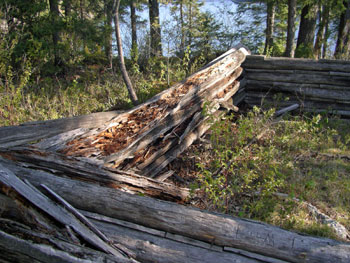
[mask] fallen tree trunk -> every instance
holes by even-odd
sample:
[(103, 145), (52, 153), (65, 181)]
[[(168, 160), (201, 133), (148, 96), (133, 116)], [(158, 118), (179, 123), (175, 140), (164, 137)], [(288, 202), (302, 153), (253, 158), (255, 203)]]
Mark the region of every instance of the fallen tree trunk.
[[(8, 161), (2, 160), (2, 165), (13, 171), (20, 178), (27, 179), (35, 185), (42, 183), (49, 185), (56, 192), (77, 208), (124, 220), (152, 228), (180, 235), (220, 246), (231, 247), (240, 249), (269, 257), (295, 262), (305, 261), (310, 262), (348, 262), (350, 258), (350, 245), (332, 240), (305, 236), (283, 230), (269, 225), (248, 220), (244, 220), (222, 215), (209, 213), (163, 201), (159, 201), (144, 197), (126, 194), (120, 191), (83, 182), (79, 182), (64, 178), (59, 178), (49, 173), (20, 167)], [(82, 195), (84, 198), (84, 202), (79, 201)]]
[(105, 168), (89, 163), (81, 161), (55, 153), (29, 148), (25, 148), (14, 148), (9, 151), (0, 151), (0, 155), (19, 162), (24, 166), (42, 170), (48, 170), (52, 172), (57, 176), (67, 177), (71, 179), (89, 182), (98, 185), (121, 190), (133, 194), (140, 194), (160, 199), (182, 203), (186, 201), (189, 196), (189, 189), (177, 187), (171, 184), (161, 182), (130, 172), (121, 171), (111, 168)]
[(102, 125), (112, 119), (116, 116), (122, 113), (122, 111), (109, 111), (111, 112), (92, 113), (92, 114), (68, 118), (47, 121), (31, 122), (16, 126), (0, 127), (0, 148), (8, 148), (21, 145), (28, 143), (37, 141), (41, 139), (49, 137), (65, 132), (80, 128), (93, 128), (98, 127)]

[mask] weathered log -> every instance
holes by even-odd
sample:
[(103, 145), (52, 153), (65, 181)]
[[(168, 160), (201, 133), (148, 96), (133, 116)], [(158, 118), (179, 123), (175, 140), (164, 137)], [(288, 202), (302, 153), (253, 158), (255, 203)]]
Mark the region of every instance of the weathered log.
[(285, 97), (289, 97), (287, 101), (282, 100), (277, 102), (271, 95), (267, 96), (266, 93), (262, 94), (263, 93), (257, 93), (248, 93), (244, 101), (251, 107), (256, 106), (263, 107), (267, 105), (270, 107), (285, 107), (289, 106), (293, 104), (300, 104), (301, 111), (315, 113), (325, 113), (338, 115), (345, 116), (350, 116), (350, 107), (346, 104), (331, 103), (327, 103), (327, 101), (321, 101), (320, 99), (317, 101), (311, 101), (310, 98), (307, 102), (302, 98), (298, 98), (290, 94), (285, 94)]
[[(56, 192), (77, 208), (93, 212), (157, 229), (221, 246), (233, 247), (263, 255), (292, 262), (306, 261), (311, 262), (348, 262), (350, 258), (350, 245), (332, 240), (312, 237), (290, 232), (262, 223), (234, 218), (233, 217), (205, 212), (175, 204), (139, 196), (131, 195), (113, 189), (102, 187), (87, 183), (74, 181), (64, 178), (59, 178), (43, 171), (34, 171), (30, 169), (17, 166), (9, 161), (2, 160), (1, 163), (21, 178), (27, 179), (35, 185), (42, 183), (49, 185)], [(79, 201), (82, 195), (84, 198), (84, 202)]]
[(246, 89), (248, 92), (252, 91), (269, 92), (267, 91), (279, 92), (283, 92), (297, 94), (303, 97), (308, 98), (318, 98), (336, 102), (341, 102), (346, 104), (350, 104), (350, 100), (348, 99), (350, 96), (350, 89), (346, 87), (337, 86), (333, 86), (329, 85), (329, 89), (321, 88), (321, 85), (317, 84), (309, 84), (289, 83), (269, 81), (264, 81), (248, 80), (247, 83)]
[(26, 184), (21, 180), (10, 170), (4, 167), (0, 163), (0, 183), (4, 184), (16, 190), (20, 195), (24, 197), (33, 204), (63, 224), (71, 227), (83, 238), (92, 245), (98, 248), (107, 253), (112, 254), (117, 257), (123, 257), (124, 255), (117, 249), (104, 242), (103, 240), (78, 220), (71, 214), (66, 210), (61, 207), (54, 204), (53, 202), (40, 192), (29, 185)]
[(322, 84), (333, 85), (348, 87), (350, 86), (350, 78), (346, 77), (337, 77), (315, 74), (300, 74), (296, 73), (292, 74), (285, 74), (273, 72), (273, 73), (255, 72), (251, 74), (248, 73), (246, 77), (248, 80), (265, 81), (270, 81), (296, 83)]
[[(52, 225), (47, 225), (48, 221), (44, 223), (45, 219), (41, 214), (33, 214), (33, 209), (27, 204), (22, 206), (21, 201), (6, 196), (0, 193), (1, 208), (0, 219), (0, 250), (1, 248), (0, 258), (0, 262), (90, 262), (135, 262), (135, 261), (120, 257), (116, 257), (111, 255), (81, 246), (79, 240), (75, 243), (71, 242), (63, 235), (56, 236), (57, 232)], [(19, 221), (23, 221), (24, 214), (30, 214), (29, 221), (35, 220), (40, 223), (42, 229), (44, 225), (49, 227), (46, 232), (32, 229), (30, 225), (19, 223)]]
[(243, 64), (244, 68), (270, 69), (283, 70), (281, 69), (292, 70), (309, 70), (341, 72), (345, 72), (350, 73), (350, 65), (349, 61), (333, 60), (318, 60), (306, 59), (284, 58), (267, 58), (264, 56), (248, 56)]
[(99, 228), (107, 233), (111, 239), (125, 246), (136, 253), (136, 259), (143, 262), (181, 262), (185, 263), (189, 262), (208, 263), (214, 262), (227, 263), (231, 262), (254, 263), (261, 262), (252, 257), (246, 257), (235, 253), (231, 253), (227, 251), (223, 251), (223, 248), (211, 244), (171, 233), (148, 228), (127, 222), (111, 218), (90, 213), (85, 214), (90, 217)]
[(78, 161), (73, 158), (62, 156), (60, 154), (30, 149), (32, 148), (14, 148), (10, 151), (6, 151), (0, 152), (0, 155), (6, 156), (6, 157), (17, 161), (28, 167), (39, 169), (52, 171), (57, 176), (64, 176), (76, 180), (86, 181), (107, 187), (119, 189), (134, 194), (140, 194), (170, 201), (185, 202), (189, 195), (189, 189), (177, 187), (171, 184), (161, 182), (139, 175), (129, 172), (122, 171), (110, 168), (105, 168), (92, 164), (81, 161)]
[[(298, 94), (288, 93), (280, 93), (271, 91), (269, 92), (265, 92), (249, 91), (246, 98), (246, 102), (252, 102), (254, 101), (260, 103), (263, 99), (263, 102), (268, 104), (275, 105), (288, 106), (292, 104), (299, 103), (302, 108), (307, 109), (305, 108), (312, 109), (323, 109), (323, 111), (350, 111), (350, 104), (342, 103), (342, 101), (329, 100), (325, 98), (317, 98), (302, 96), (298, 96)], [(276, 100), (275, 96), (281, 100)]]
[(98, 127), (103, 124), (110, 120), (116, 116), (122, 113), (122, 111), (113, 111), (109, 112), (93, 113), (92, 114), (68, 118), (59, 119), (46, 121), (32, 122), (26, 123), (18, 126), (14, 126), (0, 127), (0, 148), (7, 148), (24, 144), (37, 141), (43, 138), (49, 137), (65, 132), (80, 128), (93, 128)]
[(314, 75), (327, 76), (330, 78), (335, 77), (339, 77), (342, 79), (349, 78), (350, 76), (350, 72), (337, 72), (325, 70), (322, 71), (318, 70), (312, 70), (292, 69), (294, 70), (288, 69), (276, 69), (256, 68), (248, 68), (245, 68), (245, 72), (246, 70), (248, 76), (257, 73), (261, 73), (272, 74), (276, 73), (277, 74), (307, 74)]

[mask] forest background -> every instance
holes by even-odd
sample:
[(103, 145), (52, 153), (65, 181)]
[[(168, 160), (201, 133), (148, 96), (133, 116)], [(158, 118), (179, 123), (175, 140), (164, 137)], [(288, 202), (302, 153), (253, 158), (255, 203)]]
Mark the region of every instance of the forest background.
[(133, 105), (121, 77), (118, 65), (119, 59), (115, 38), (116, 28), (115, 15), (118, 10), (127, 69), (140, 102), (187, 76), (216, 56), (238, 43), (244, 44), (255, 54), (263, 54), (271, 56), (350, 59), (350, 2), (346, 0), (318, 1), (303, 0), (251, 1), (192, 1), (188, 0), (166, 1), (151, 0), (147, 1), (135, 0), (122, 0), (117, 11), (116, 0), (34, 0), (28, 1), (0, 0), (0, 125), (15, 125), (26, 121), (59, 118), (106, 110), (127, 108)]

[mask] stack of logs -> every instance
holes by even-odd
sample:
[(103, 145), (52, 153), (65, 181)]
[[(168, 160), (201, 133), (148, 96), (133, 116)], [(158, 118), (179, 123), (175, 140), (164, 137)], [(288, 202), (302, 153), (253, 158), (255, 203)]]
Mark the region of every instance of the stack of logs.
[(34, 146), (40, 149), (48, 151), (53, 151), (108, 167), (131, 171), (153, 178), (163, 180), (172, 174), (171, 170), (162, 172), (166, 166), (197, 139), (207, 131), (210, 126), (207, 120), (209, 112), (212, 116), (217, 116), (221, 106), (237, 109), (234, 105), (228, 106), (227, 102), (237, 91), (241, 85), (238, 79), (243, 71), (240, 66), (248, 53), (244, 48), (237, 49), (233, 48), (182, 82), (171, 87), (145, 103), (131, 110), (120, 114), (100, 127), (92, 129), (79, 128), (41, 141)]
[(318, 113), (320, 112), (332, 113), (350, 117), (350, 61), (328, 60), (320, 60), (281, 58), (267, 58), (264, 56), (248, 56), (243, 66), (246, 72), (246, 76), (247, 84), (245, 88), (246, 92), (246, 96), (245, 101), (252, 106), (254, 105), (272, 107), (281, 107), (291, 105), (297, 103), (301, 105), (301, 109), (305, 111)]

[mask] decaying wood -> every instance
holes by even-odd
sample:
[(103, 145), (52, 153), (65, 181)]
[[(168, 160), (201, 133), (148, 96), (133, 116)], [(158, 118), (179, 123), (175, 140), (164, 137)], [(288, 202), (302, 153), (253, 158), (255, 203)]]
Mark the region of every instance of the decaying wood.
[[(305, 111), (316, 112), (326, 112), (333, 113), (345, 116), (349, 116), (350, 110), (350, 88), (350, 64), (348, 61), (322, 60), (295, 59), (287, 58), (269, 58), (258, 56), (248, 56), (244, 64), (246, 73), (245, 77), (247, 80), (246, 90), (247, 94), (245, 101), (250, 105), (260, 105), (267, 102), (273, 106), (276, 104), (274, 97), (278, 92), (290, 98), (289, 104), (297, 103), (301, 104), (301, 109)], [(284, 101), (283, 106), (287, 105)]]
[(265, 56), (249, 56), (243, 65), (245, 68), (249, 68), (283, 70), (309, 70), (314, 71), (316, 70), (321, 71), (344, 72), (350, 73), (350, 61), (334, 60), (328, 60), (322, 59), (318, 60), (306, 59), (280, 58), (274, 58), (272, 57), (268, 58)]
[[(62, 133), (54, 137), (48, 138), (34, 145), (39, 149), (51, 151), (58, 151), (66, 155), (91, 161), (97, 164), (124, 170), (138, 170), (142, 167), (148, 167), (154, 162), (155, 152), (166, 153), (176, 144), (188, 147), (197, 137), (192, 134), (204, 117), (201, 113), (207, 102), (214, 104), (218, 102), (223, 103), (231, 98), (237, 91), (240, 85), (238, 79), (243, 70), (240, 66), (248, 53), (244, 48), (233, 48), (182, 82), (177, 84), (143, 104), (131, 110), (120, 114), (110, 121), (96, 128), (87, 130), (79, 129)], [(160, 173), (162, 169), (152, 169)], [(138, 173), (146, 174), (142, 170)], [(182, 152), (177, 150), (177, 154)]]
[[(350, 245), (332, 240), (312, 237), (286, 231), (269, 225), (248, 220), (244, 220), (222, 215), (205, 212), (199, 210), (145, 197), (127, 194), (114, 189), (107, 188), (84, 182), (79, 182), (64, 178), (60, 178), (44, 171), (29, 172), (27, 168), (21, 167), (3, 159), (2, 164), (13, 171), (19, 178), (28, 179), (33, 185), (38, 185), (38, 182), (50, 185), (52, 189), (77, 208), (142, 225), (148, 227), (210, 243), (214, 245), (237, 248), (270, 257), (292, 262), (306, 261), (311, 262), (348, 262), (350, 258)], [(80, 196), (84, 196), (84, 202), (80, 201)]]
[(120, 252), (106, 243), (98, 236), (94, 233), (67, 211), (56, 205), (49, 199), (38, 191), (33, 188), (29, 185), (27, 185), (22, 181), (10, 170), (0, 165), (0, 182), (14, 189), (21, 195), (33, 204), (44, 211), (51, 216), (60, 222), (71, 227), (83, 238), (92, 245), (95, 246), (105, 252), (112, 254), (117, 257), (123, 257), (124, 255)]
[[(20, 200), (11, 198), (4, 195), (0, 194), (1, 207), (0, 230), (0, 248), (2, 253), (0, 253), (0, 261), (3, 262), (91, 262), (134, 262), (136, 261), (122, 257), (118, 257), (86, 247), (82, 246), (77, 238), (70, 241), (63, 235), (52, 228), (52, 225), (44, 224), (45, 218), (39, 213), (33, 214), (33, 209), (28, 204), (22, 205)], [(40, 227), (33, 229), (33, 225), (27, 225), (23, 223), (19, 223), (18, 220), (27, 221), (23, 217), (26, 213), (31, 214), (27, 219), (40, 225)], [(41, 229), (46, 228), (46, 232)], [(61, 235), (54, 235), (53, 233)]]
[(7, 148), (24, 144), (37, 141), (41, 139), (49, 137), (65, 132), (80, 128), (93, 128), (98, 127), (102, 125), (116, 116), (122, 113), (122, 111), (113, 111), (109, 112), (93, 113), (92, 114), (68, 118), (47, 121), (31, 122), (16, 126), (0, 127), (0, 148)]
[(22, 166), (31, 167), (37, 169), (52, 171), (57, 176), (64, 176), (76, 180), (87, 181), (95, 184), (112, 188), (120, 189), (127, 192), (135, 194), (140, 194), (166, 200), (180, 202), (185, 202), (189, 195), (189, 190), (185, 188), (180, 188), (168, 183), (161, 182), (130, 172), (122, 171), (111, 168), (104, 168), (97, 165), (75, 160), (75, 159), (61, 155), (30, 148), (14, 148), (10, 151), (6, 151), (0, 152), (1, 155), (21, 163)]

